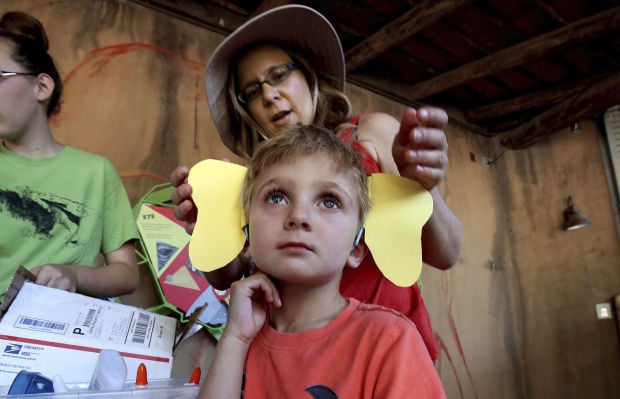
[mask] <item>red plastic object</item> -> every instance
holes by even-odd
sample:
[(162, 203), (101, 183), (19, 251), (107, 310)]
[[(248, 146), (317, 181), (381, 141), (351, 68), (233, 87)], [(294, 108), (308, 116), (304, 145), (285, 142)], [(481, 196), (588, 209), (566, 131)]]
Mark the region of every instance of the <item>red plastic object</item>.
[(148, 385), (147, 372), (147, 371), (146, 367), (144, 363), (140, 363), (140, 364), (137, 370), (136, 379), (135, 384), (138, 386), (144, 386)]
[(189, 382), (191, 384), (199, 384), (200, 382), (201, 375), (201, 371), (200, 367), (196, 367), (193, 371), (190, 377)]

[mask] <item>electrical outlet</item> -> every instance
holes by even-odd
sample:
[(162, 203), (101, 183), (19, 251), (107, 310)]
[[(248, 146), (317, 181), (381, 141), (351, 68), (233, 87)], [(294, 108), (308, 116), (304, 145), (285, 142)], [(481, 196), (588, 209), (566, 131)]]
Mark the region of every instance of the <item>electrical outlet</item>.
[(611, 311), (611, 307), (609, 303), (599, 303), (601, 304), (596, 304), (596, 308), (597, 318), (600, 319), (611, 319), (612, 317)]

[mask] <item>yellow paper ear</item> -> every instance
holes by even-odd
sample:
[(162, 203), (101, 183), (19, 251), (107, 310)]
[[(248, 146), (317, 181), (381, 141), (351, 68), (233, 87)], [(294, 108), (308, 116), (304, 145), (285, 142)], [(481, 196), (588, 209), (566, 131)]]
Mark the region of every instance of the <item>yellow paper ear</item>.
[(198, 218), (189, 245), (189, 254), (191, 262), (197, 269), (208, 272), (225, 266), (237, 256), (241, 251), (245, 242), (245, 236), (241, 228), (246, 224), (241, 201), (241, 194), (246, 168), (237, 164), (211, 159), (200, 162), (191, 168), (188, 178), (188, 182), (193, 190), (192, 197), (198, 209)]
[(365, 223), (365, 241), (370, 250), (377, 265), (384, 276), (397, 286), (405, 287), (410, 286), (418, 280), (422, 267), (422, 259), (421, 236), (423, 226), (431, 216), (433, 207), (432, 197), (429, 192), (416, 182), (399, 176), (381, 173), (376, 173), (369, 176), (369, 188), (372, 201), (372, 209)]

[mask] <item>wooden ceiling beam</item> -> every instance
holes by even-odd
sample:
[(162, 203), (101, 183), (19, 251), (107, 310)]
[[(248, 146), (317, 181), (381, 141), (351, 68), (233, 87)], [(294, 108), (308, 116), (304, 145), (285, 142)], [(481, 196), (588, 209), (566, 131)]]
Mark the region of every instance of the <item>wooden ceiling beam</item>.
[(471, 2), (473, 0), (425, 0), (385, 26), (349, 50), (345, 54), (345, 59), (347, 70), (352, 71), (368, 62), (398, 43), (421, 31), (427, 27), (435, 23), (440, 19), (457, 11), (458, 8)]
[(252, 17), (262, 13), (270, 9), (280, 6), (286, 5), (291, 3), (291, 1), (289, 0), (264, 0), (254, 12), (252, 15)]
[(558, 14), (554, 7), (547, 4), (544, 1), (540, 0), (534, 0), (534, 4), (538, 7), (542, 9), (543, 11), (557, 22), (565, 25), (566, 24), (568, 23), (562, 16)]
[(608, 77), (610, 74), (608, 73), (587, 78), (573, 83), (539, 91), (507, 100), (494, 103), (465, 111), (464, 115), (467, 121), (471, 123), (478, 123), (515, 113), (544, 106), (555, 104), (583, 90), (589, 86)]
[(243, 16), (248, 11), (223, 1), (218, 1), (213, 5), (208, 5), (192, 0), (175, 0), (174, 2), (165, 0), (128, 0), (131, 2), (154, 10), (222, 34), (227, 35), (243, 23), (247, 16)]
[(616, 72), (608, 77), (592, 85), (581, 92), (539, 115), (527, 123), (512, 131), (505, 134), (501, 141), (502, 145), (510, 149), (524, 149), (541, 140), (547, 136), (580, 120), (605, 111), (612, 105), (620, 103), (620, 90), (616, 89), (620, 86), (620, 72)]
[(536, 60), (564, 46), (575, 43), (583, 42), (607, 33), (619, 30), (620, 24), (620, 5), (600, 13), (577, 21), (564, 27), (548, 33), (538, 36), (514, 46), (498, 51), (493, 54), (467, 64), (422, 82), (409, 86), (408, 91), (411, 98), (419, 100), (462, 84), (470, 80), (489, 75), (502, 70)]
[[(378, 94), (386, 98), (397, 102), (406, 106), (417, 108), (430, 105), (428, 104), (412, 101), (406, 98), (402, 85), (393, 79), (367, 75), (348, 75), (347, 82)], [(471, 132), (487, 137), (492, 137), (497, 135), (489, 132), (486, 128), (464, 121), (461, 112), (451, 112), (448, 108), (447, 110), (450, 124), (456, 125), (464, 128)], [(395, 115), (395, 117), (400, 118), (400, 115)]]

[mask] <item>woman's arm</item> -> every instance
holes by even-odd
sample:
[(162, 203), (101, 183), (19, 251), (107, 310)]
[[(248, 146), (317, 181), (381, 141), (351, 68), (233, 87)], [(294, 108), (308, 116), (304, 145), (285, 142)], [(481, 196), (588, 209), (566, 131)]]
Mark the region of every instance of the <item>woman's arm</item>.
[(219, 290), (225, 290), (229, 288), (233, 282), (240, 280), (242, 276), (246, 276), (250, 274), (251, 267), (250, 264), (250, 259), (243, 251), (231, 262), (224, 267), (208, 272), (204, 272), (205, 276), (210, 284), (215, 288)]

